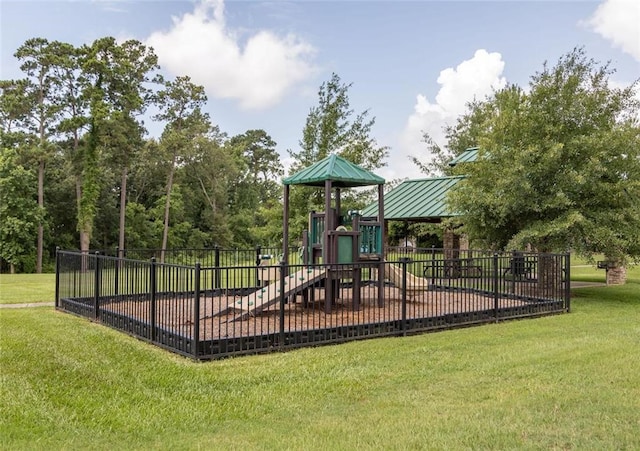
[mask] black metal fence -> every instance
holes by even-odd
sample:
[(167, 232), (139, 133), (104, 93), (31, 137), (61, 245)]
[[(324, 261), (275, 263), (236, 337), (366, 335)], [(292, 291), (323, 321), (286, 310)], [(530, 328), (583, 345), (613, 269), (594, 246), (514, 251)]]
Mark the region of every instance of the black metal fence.
[[(158, 262), (193, 266), (198, 263), (205, 267), (237, 266), (258, 264), (261, 260), (271, 260), (278, 261), (283, 252), (281, 246), (257, 246), (252, 249), (227, 249), (216, 246), (216, 247), (204, 249), (200, 248), (158, 249), (120, 249), (116, 248), (90, 251), (89, 253), (98, 253), (105, 255), (135, 260), (149, 260), (154, 257)], [(289, 246), (289, 255), (295, 258), (300, 255), (299, 247)]]
[[(56, 308), (98, 321), (178, 353), (197, 359), (214, 359), (228, 356), (334, 343), (371, 337), (398, 335), (570, 311), (569, 254), (459, 252), (452, 257), (451, 251), (431, 249), (426, 252), (402, 252), (389, 248), (386, 261), (371, 261), (347, 265), (323, 265), (279, 264), (261, 250), (257, 251), (219, 251), (219, 261), (240, 263), (220, 265), (198, 262), (186, 264), (168, 263), (167, 252), (163, 264), (155, 256), (146, 261), (103, 254), (57, 251), (56, 280)], [(171, 254), (194, 258), (205, 254), (176, 253)]]

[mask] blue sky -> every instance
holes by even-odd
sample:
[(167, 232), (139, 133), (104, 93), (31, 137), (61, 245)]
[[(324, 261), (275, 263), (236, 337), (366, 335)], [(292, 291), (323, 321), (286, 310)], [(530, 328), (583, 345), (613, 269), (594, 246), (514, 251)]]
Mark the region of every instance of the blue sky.
[[(357, 113), (367, 109), (377, 118), (373, 134), (380, 145), (391, 146), (388, 166), (378, 173), (388, 179), (421, 176), (408, 157), (429, 158), (420, 139), (425, 130), (443, 145), (441, 127), (463, 113), (465, 102), (485, 95), (511, 81), (524, 86), (545, 60), (552, 63), (576, 46), (584, 46), (589, 56), (602, 62), (610, 61), (617, 71), (612, 80), (622, 87), (640, 77), (640, 2), (635, 0), (577, 1), (229, 1), (213, 0), (182, 1), (0, 1), (1, 52), (0, 77), (4, 79), (21, 77), (13, 52), (28, 38), (38, 36), (80, 45), (109, 34), (121, 40), (134, 38), (154, 47), (166, 76), (187, 75), (206, 88), (209, 99), (207, 110), (220, 129), (232, 135), (260, 127), (273, 137), (286, 165), (288, 148), (296, 151), (308, 110), (316, 104), (318, 86), (335, 72), (346, 82), (353, 83), (350, 93), (351, 106)], [(158, 135), (162, 125), (152, 125), (151, 134)]]

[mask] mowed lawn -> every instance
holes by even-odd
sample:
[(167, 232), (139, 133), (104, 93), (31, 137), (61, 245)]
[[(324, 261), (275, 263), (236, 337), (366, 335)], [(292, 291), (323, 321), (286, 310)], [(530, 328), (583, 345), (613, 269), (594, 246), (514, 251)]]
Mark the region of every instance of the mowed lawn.
[(575, 289), (572, 313), (401, 338), (374, 339), (339, 345), (202, 363), (193, 362), (106, 327), (46, 307), (0, 310), (0, 449), (401, 449), (640, 449), (640, 278), (634, 269), (627, 286)]
[(44, 274), (0, 274), (0, 304), (36, 303), (49, 302), (54, 302), (55, 298), (55, 274), (50, 273)]

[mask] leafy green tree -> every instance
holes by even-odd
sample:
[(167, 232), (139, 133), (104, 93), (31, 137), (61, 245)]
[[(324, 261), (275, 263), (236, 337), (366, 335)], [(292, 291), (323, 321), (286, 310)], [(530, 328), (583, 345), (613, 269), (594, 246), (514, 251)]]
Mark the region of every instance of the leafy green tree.
[(454, 175), (464, 174), (466, 169), (460, 166), (450, 167), (449, 162), (466, 150), (477, 146), (480, 134), (484, 131), (485, 122), (491, 114), (491, 102), (475, 100), (467, 104), (467, 112), (458, 118), (455, 124), (444, 126), (446, 144), (442, 149), (427, 132), (423, 136), (423, 141), (426, 146), (426, 153), (430, 156), (426, 162), (414, 156), (412, 160), (422, 172), (429, 176)]
[(121, 171), (120, 188), (120, 224), (119, 242), (123, 247), (124, 239), (124, 230), (127, 177), (133, 154), (142, 144), (141, 136), (144, 130), (135, 118), (136, 115), (142, 113), (150, 100), (149, 88), (144, 85), (150, 81), (150, 75), (157, 66), (157, 58), (151, 49), (134, 40), (129, 40), (119, 45), (112, 36), (96, 40), (89, 46), (84, 46), (79, 59), (83, 76), (82, 95), (89, 100), (89, 129), (82, 149), (82, 186), (78, 211), (78, 225), (81, 236), (81, 250), (88, 250), (93, 228), (93, 224), (97, 211), (97, 203), (101, 189), (101, 184), (99, 167), (107, 161), (116, 162)]
[[(28, 119), (25, 123), (26, 131), (37, 136), (37, 144), (31, 149), (38, 168), (37, 188), (39, 209), (44, 210), (44, 189), (45, 167), (53, 152), (54, 146), (52, 140), (62, 108), (58, 98), (57, 79), (54, 69), (60, 44), (56, 42), (51, 43), (43, 38), (33, 38), (28, 40), (16, 50), (15, 56), (21, 63), (20, 69), (27, 75), (29, 81), (25, 98), (29, 105)], [(44, 238), (44, 225), (41, 221), (38, 225), (37, 238), (37, 251), (36, 272), (41, 273), (42, 269)]]
[[(47, 165), (47, 177), (45, 185), (46, 211), (47, 220), (45, 230), (45, 255), (54, 256), (56, 247), (67, 249), (77, 248), (78, 240), (75, 225), (77, 221), (76, 194), (76, 179), (74, 174), (69, 171), (69, 163), (66, 159), (66, 155), (61, 152), (55, 152)], [(48, 272), (46, 266), (42, 270)]]
[[(76, 230), (80, 235), (80, 243), (89, 243), (90, 239), (78, 225), (78, 218), (83, 191), (84, 145), (86, 141), (85, 136), (90, 121), (89, 106), (89, 99), (86, 93), (88, 78), (81, 69), (87, 50), (86, 46), (79, 48), (67, 43), (58, 43), (56, 63), (54, 69), (58, 87), (62, 116), (58, 125), (57, 130), (60, 139), (57, 144), (59, 151), (64, 156), (64, 167), (60, 170), (65, 170), (73, 179), (75, 199)], [(65, 231), (68, 226), (67, 220), (63, 221)]]
[[(185, 186), (190, 193), (189, 206), (189, 216), (192, 222), (197, 228), (208, 236), (203, 242), (209, 247), (214, 245), (229, 246), (235, 242), (234, 235), (238, 232), (232, 228), (229, 217), (236, 213), (231, 198), (234, 185), (241, 176), (241, 164), (236, 155), (229, 150), (228, 143), (223, 143), (218, 139), (202, 139), (196, 148), (193, 157), (185, 168)], [(185, 199), (189, 194), (185, 193)]]
[[(370, 118), (368, 109), (354, 116), (354, 111), (350, 105), (348, 92), (352, 85), (343, 83), (338, 75), (334, 73), (329, 81), (322, 83), (318, 93), (318, 105), (311, 108), (304, 127), (302, 138), (299, 143), (301, 150), (298, 152), (288, 151), (294, 161), (289, 172), (294, 173), (334, 153), (368, 170), (375, 170), (385, 165), (385, 159), (388, 155), (388, 147), (379, 145), (371, 135), (376, 118)], [(297, 187), (291, 191), (290, 208), (292, 221), (291, 228), (293, 236), (301, 232), (305, 225), (308, 211), (313, 209), (318, 210), (324, 209), (323, 192), (311, 188)], [(349, 200), (349, 193), (345, 193), (345, 207), (353, 198)]]
[(234, 180), (229, 180), (229, 202), (230, 206), (229, 217), (229, 222), (234, 232), (234, 243), (239, 246), (253, 246), (266, 243), (260, 230), (267, 225), (264, 214), (266, 209), (275, 208), (279, 213), (280, 222), (277, 226), (282, 236), (281, 224), (282, 214), (281, 189), (280, 179), (283, 174), (283, 169), (279, 155), (276, 150), (276, 142), (263, 130), (249, 130), (244, 133), (233, 137), (224, 145), (236, 158), (238, 170)]
[(227, 146), (232, 148), (242, 162), (245, 169), (241, 177), (256, 188), (258, 202), (265, 202), (280, 196), (280, 179), (284, 173), (280, 157), (276, 149), (276, 142), (263, 130), (249, 130), (244, 133), (231, 138)]
[(212, 131), (208, 115), (202, 112), (202, 107), (207, 99), (203, 87), (192, 83), (188, 76), (177, 77), (174, 81), (167, 81), (164, 88), (157, 93), (156, 101), (160, 109), (155, 118), (166, 123), (161, 139), (161, 148), (169, 163), (169, 172), (167, 177), (163, 225), (163, 231), (161, 261), (164, 261), (164, 251), (168, 245), (171, 196), (177, 167), (191, 158), (197, 146), (197, 141), (206, 138)]
[(29, 98), (30, 81), (23, 79), (21, 80), (0, 80), (0, 130), (2, 134), (4, 146), (9, 147), (13, 145), (14, 138), (10, 135), (15, 134), (24, 134), (25, 123), (31, 111), (32, 105)]
[(143, 136), (146, 131), (137, 117), (145, 112), (153, 97), (149, 85), (153, 81), (159, 81), (158, 77), (152, 77), (155, 70), (159, 68), (156, 56), (152, 49), (145, 46), (137, 40), (128, 40), (123, 43), (115, 46), (113, 51), (115, 60), (112, 69), (109, 73), (111, 88), (108, 94), (112, 110), (109, 119), (105, 125), (105, 144), (109, 149), (108, 153), (111, 160), (120, 170), (119, 234), (118, 243), (120, 249), (125, 249), (125, 226), (128, 173), (133, 160), (143, 144)]
[(295, 172), (308, 166), (326, 157), (331, 153), (336, 153), (344, 158), (369, 170), (375, 170), (385, 165), (384, 160), (388, 155), (388, 148), (384, 146), (379, 146), (375, 139), (371, 137), (371, 130), (375, 123), (375, 118), (370, 118), (368, 109), (352, 118), (354, 112), (351, 108), (348, 96), (348, 92), (352, 85), (343, 83), (338, 75), (334, 73), (329, 81), (323, 83), (320, 87), (318, 94), (319, 101), (317, 106), (311, 108), (303, 130), (303, 136), (299, 143), (301, 150), (298, 152), (288, 151), (294, 161), (291, 170)]
[(29, 259), (33, 254), (33, 248), (35, 244), (33, 239), (42, 216), (42, 212), (37, 203), (37, 191), (34, 181), (34, 174), (22, 165), (16, 149), (0, 147), (0, 259), (4, 260), (9, 263), (11, 273), (15, 272), (16, 266), (23, 266), (23, 270), (29, 270)]
[[(640, 258), (640, 212), (637, 205), (640, 194), (640, 105), (633, 95), (638, 83), (624, 89), (613, 88), (609, 80), (612, 70), (588, 58), (582, 49), (576, 49), (560, 58), (555, 66), (544, 65), (543, 70), (532, 77), (528, 93), (516, 86), (508, 86), (474, 108), (482, 109), (474, 129), (480, 149), (479, 160), (466, 167), (469, 176), (451, 196), (451, 208), (464, 213), (462, 220), (471, 237), (484, 240), (486, 244), (499, 248), (521, 248), (528, 244), (543, 252), (572, 249), (582, 254), (603, 253), (610, 259), (622, 263), (629, 257)], [(460, 136), (471, 131), (469, 126), (462, 126), (455, 132)]]

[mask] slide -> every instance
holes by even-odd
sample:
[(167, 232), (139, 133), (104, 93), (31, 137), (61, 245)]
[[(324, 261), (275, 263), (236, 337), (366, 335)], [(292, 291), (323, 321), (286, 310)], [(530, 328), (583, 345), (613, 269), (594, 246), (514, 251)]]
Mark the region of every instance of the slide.
[[(429, 287), (428, 279), (422, 277), (418, 277), (407, 271), (406, 279), (407, 287), (406, 285), (407, 295), (411, 298), (418, 292), (428, 291)], [(386, 265), (386, 275), (390, 282), (392, 282), (397, 288), (402, 288), (403, 284), (403, 276), (401, 267), (391, 264)]]
[[(230, 321), (242, 320), (248, 318), (250, 315), (258, 313), (270, 306), (280, 301), (280, 281), (278, 276), (278, 280), (228, 305), (224, 312), (235, 311), (241, 312)], [(297, 294), (310, 286), (326, 277), (326, 268), (305, 268), (285, 278), (285, 297)]]

